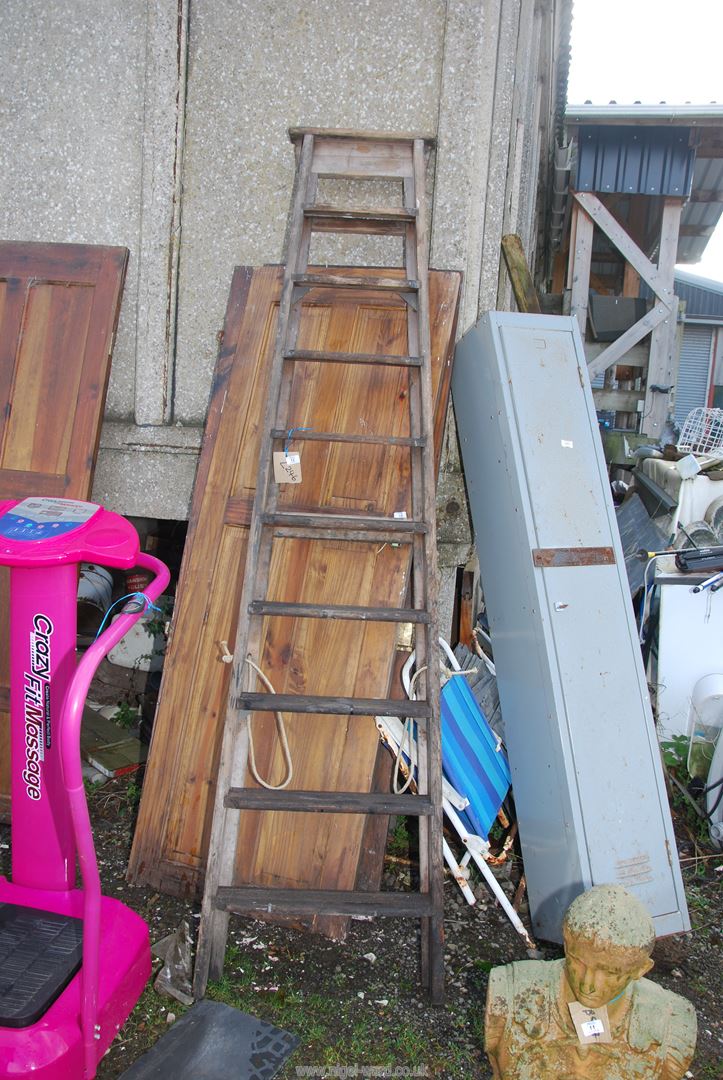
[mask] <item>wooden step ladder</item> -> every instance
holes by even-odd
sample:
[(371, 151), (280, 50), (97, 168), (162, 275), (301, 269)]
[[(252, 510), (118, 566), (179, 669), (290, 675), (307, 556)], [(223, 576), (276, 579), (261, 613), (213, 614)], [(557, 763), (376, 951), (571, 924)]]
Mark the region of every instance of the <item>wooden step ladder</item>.
[[(230, 911), (261, 911), (302, 916), (311, 914), (404, 916), (419, 917), (422, 930), (421, 976), (433, 1002), (441, 1002), (444, 990), (442, 804), (433, 415), (429, 316), (425, 177), (430, 137), (293, 128), (290, 134), (297, 151), (297, 176), (289, 223), (287, 256), (264, 424), (268, 442), (260, 456), (228, 706), (221, 751), (194, 978), (194, 996), (203, 997), (208, 980), (221, 977)], [(392, 437), (295, 430), (294, 439), (409, 447), (411, 519), (325, 510), (302, 512), (279, 509), (271, 452), (281, 449), (292, 421), (287, 414), (295, 362), (394, 366), (408, 370), (409, 437)], [(233, 885), (240, 811), (245, 809), (282, 811), (413, 815), (419, 817), (420, 887), (418, 892), (321, 891)], [(312, 714), (413, 717), (420, 727), (419, 795), (244, 788), (248, 749), (245, 720), (248, 713), (274, 711)], [(264, 616), (414, 622), (418, 667), (426, 666), (426, 698), (417, 701), (264, 693), (248, 691), (248, 658), (259, 660)], [(410, 544), (412, 555), (412, 606), (403, 608), (287, 603), (267, 600), (273, 538)], [(301, 300), (310, 290), (341, 289), (397, 292), (406, 300), (408, 356), (307, 351), (297, 348)], [(310, 243), (314, 232), (366, 234), (402, 237), (405, 276), (377, 270), (357, 276), (339, 271), (309, 273)], [(392, 180), (400, 182), (403, 200), (401, 207), (343, 208), (317, 202), (319, 179)]]

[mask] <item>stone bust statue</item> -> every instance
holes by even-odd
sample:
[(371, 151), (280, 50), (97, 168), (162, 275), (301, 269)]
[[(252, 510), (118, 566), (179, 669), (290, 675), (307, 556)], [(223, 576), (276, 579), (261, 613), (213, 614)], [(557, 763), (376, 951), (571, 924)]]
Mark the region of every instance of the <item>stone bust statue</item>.
[(485, 1017), (485, 1047), (496, 1080), (681, 1080), (693, 1058), (696, 1038), (696, 1017), (691, 1003), (643, 977), (653, 965), (650, 957), (655, 939), (653, 922), (643, 904), (619, 885), (600, 885), (577, 897), (566, 913), (563, 925), (565, 959), (556, 961), (522, 961), (491, 970)]

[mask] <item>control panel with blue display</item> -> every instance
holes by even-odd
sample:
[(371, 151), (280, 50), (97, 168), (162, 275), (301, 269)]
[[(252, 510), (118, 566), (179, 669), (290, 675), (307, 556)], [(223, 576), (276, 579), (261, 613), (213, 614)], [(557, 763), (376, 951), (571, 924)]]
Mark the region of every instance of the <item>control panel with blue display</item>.
[(138, 533), (126, 519), (91, 502), (51, 497), (31, 496), (21, 500), (0, 500), (0, 565), (34, 567), (91, 561), (103, 565), (127, 569), (135, 565), (139, 550)]
[(101, 508), (96, 504), (71, 500), (39, 497), (25, 499), (17, 504), (0, 517), (0, 536), (18, 542), (31, 542), (55, 539), (77, 529), (91, 519)]

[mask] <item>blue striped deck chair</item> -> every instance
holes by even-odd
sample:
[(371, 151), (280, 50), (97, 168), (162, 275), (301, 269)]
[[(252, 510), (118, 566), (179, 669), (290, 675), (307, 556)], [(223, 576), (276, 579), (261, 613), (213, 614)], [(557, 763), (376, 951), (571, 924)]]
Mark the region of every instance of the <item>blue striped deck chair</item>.
[[(509, 765), (500, 741), (489, 725), (463, 676), (453, 674), (441, 689), (441, 710), (443, 787), (443, 810), (448, 822), (457, 834), (465, 849), (464, 857), (458, 862), (445, 838), (443, 842), (445, 862), (469, 904), (474, 904), (476, 899), (469, 885), (469, 862), (473, 861), (528, 949), (535, 950), (535, 945), (486, 861), (489, 851), (488, 834), (510, 787)], [(382, 739), (396, 757), (398, 765), (415, 782), (420, 735), (416, 724), (406, 725), (396, 717), (379, 716), (375, 719)], [(409, 697), (413, 695), (410, 672), (415, 660), (412, 652), (403, 670), (402, 678)], [(447, 657), (451, 670), (460, 671), (459, 664), (447, 643), (440, 638), (440, 645)]]
[(481, 836), (487, 837), (511, 785), (511, 777), (507, 758), (499, 740), (490, 727), (464, 678), (459, 676), (449, 678), (441, 689), (441, 716), (443, 771), (448, 780), (457, 791), (465, 793), (470, 803), (463, 813), (471, 830)]

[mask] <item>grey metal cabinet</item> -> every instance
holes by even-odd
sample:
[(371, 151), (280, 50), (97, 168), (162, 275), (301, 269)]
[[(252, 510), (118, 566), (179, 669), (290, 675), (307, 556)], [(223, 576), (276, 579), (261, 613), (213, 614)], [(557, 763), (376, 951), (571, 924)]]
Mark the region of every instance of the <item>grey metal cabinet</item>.
[(573, 318), (490, 312), (458, 343), (451, 386), (493, 646), (534, 930), (543, 939), (561, 941), (561, 919), (573, 897), (595, 884), (614, 882), (627, 887), (647, 905), (659, 935), (689, 929), (687, 908), (629, 590), (582, 344)]

